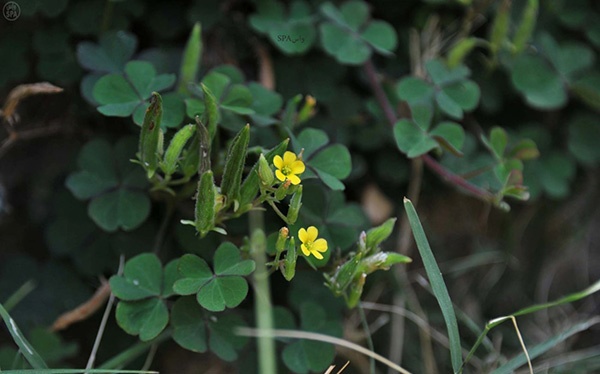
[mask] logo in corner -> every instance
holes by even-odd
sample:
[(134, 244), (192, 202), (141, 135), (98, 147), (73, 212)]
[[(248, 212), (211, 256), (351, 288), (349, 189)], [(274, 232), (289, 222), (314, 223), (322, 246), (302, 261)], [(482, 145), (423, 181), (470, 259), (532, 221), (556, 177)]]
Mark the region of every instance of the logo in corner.
[(9, 21), (14, 21), (18, 19), (21, 13), (21, 11), (20, 7), (17, 2), (12, 1), (8, 1), (10, 2), (5, 3), (2, 9), (2, 12), (5, 19)]

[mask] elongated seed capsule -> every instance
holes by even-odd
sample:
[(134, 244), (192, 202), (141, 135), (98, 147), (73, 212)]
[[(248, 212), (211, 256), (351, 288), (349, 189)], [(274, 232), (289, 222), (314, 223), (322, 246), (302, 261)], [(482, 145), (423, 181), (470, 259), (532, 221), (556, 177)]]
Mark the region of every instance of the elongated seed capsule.
[(158, 155), (161, 130), (162, 110), (162, 98), (157, 92), (153, 92), (150, 100), (150, 104), (146, 111), (140, 135), (139, 150), (139, 157), (147, 173), (148, 178), (152, 178), (159, 164), (159, 159)]
[(227, 199), (226, 205), (233, 203), (234, 205), (234, 211), (236, 211), (239, 206), (241, 181), (246, 157), (249, 139), (250, 127), (248, 123), (236, 136), (233, 140), (227, 154), (221, 187), (221, 193), (225, 195)]
[(298, 217), (299, 211), (302, 205), (302, 198), (303, 188), (301, 184), (292, 197), (289, 205), (289, 209), (287, 215), (288, 222), (291, 224), (295, 223)]
[(215, 207), (216, 203), (216, 188), (214, 184), (213, 174), (212, 171), (206, 171), (201, 177), (198, 185), (198, 189), (196, 197), (195, 218), (195, 222), (196, 228), (201, 237), (204, 237), (214, 226), (216, 211)]
[(527, 42), (530, 38), (532, 34), (535, 27), (539, 5), (539, 0), (528, 0), (527, 5), (523, 13), (522, 21), (518, 27), (513, 41), (513, 53), (518, 54), (524, 50)]
[(498, 52), (502, 44), (506, 40), (509, 29), (510, 17), (510, 0), (503, 0), (498, 9), (492, 27), (490, 38), (490, 48), (493, 55), (495, 56)]
[(205, 172), (211, 169), (211, 139), (207, 129), (204, 125), (200, 120), (198, 116), (195, 117), (197, 126), (196, 126), (199, 142), (199, 155), (198, 172), (200, 176)]
[(184, 147), (190, 138), (194, 135), (195, 127), (193, 124), (188, 124), (182, 128), (175, 134), (170, 143), (165, 154), (163, 159), (162, 168), (166, 175), (172, 175), (176, 171), (180, 156)]

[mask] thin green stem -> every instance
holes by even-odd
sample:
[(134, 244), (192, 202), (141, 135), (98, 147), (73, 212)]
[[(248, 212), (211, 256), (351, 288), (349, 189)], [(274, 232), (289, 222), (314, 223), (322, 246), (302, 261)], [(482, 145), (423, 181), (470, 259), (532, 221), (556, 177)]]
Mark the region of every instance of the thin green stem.
[(277, 207), (273, 201), (269, 199), (267, 202), (273, 209), (278, 216), (287, 224), (290, 225), (287, 218)]
[[(373, 342), (371, 334), (369, 327), (363, 307), (359, 304), (357, 309), (359, 314), (364, 331), (367, 341), (367, 345), (370, 350), (374, 352), (375, 351)], [(376, 374), (375, 367), (375, 359), (372, 357), (369, 358), (370, 364), (370, 370), (371, 374)]]
[(25, 298), (31, 292), (35, 289), (36, 285), (34, 280), (28, 280), (8, 298), (4, 304), (3, 304), (7, 312), (10, 312), (12, 308), (13, 308)]
[[(273, 312), (270, 289), (269, 278), (269, 273), (266, 266), (267, 259), (266, 252), (266, 237), (264, 231), (264, 213), (260, 210), (251, 210), (249, 213), (249, 223), (251, 236), (250, 243), (251, 248), (250, 252), (256, 264), (256, 269), (253, 274), (254, 289), (255, 295), (255, 317), (257, 329), (270, 334), (273, 328)], [(273, 337), (268, 335), (258, 337), (258, 348), (259, 368), (258, 372), (265, 374), (275, 374), (277, 370), (275, 356), (275, 343)]]

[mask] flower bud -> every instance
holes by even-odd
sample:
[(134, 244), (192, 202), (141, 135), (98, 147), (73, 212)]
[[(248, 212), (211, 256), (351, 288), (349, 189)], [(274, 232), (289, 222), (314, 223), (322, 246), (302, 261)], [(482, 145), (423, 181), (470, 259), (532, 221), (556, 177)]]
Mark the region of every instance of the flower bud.
[(296, 264), (298, 256), (296, 250), (294, 237), (291, 237), (288, 246), (286, 257), (284, 261), (284, 271), (283, 275), (287, 281), (291, 281), (295, 276), (295, 272)]
[(284, 251), (287, 240), (289, 234), (289, 230), (287, 227), (283, 227), (279, 230), (279, 234), (276, 243), (276, 247), (277, 253), (281, 253)]
[(315, 98), (308, 94), (305, 98), (305, 102), (303, 106), (300, 110), (297, 117), (297, 123), (302, 123), (308, 120), (315, 115), (315, 110), (316, 102)]
[(258, 172), (260, 180), (262, 186), (268, 186), (270, 187), (273, 183), (274, 179), (274, 175), (272, 170), (263, 154), (261, 154), (258, 163)]
[(275, 198), (279, 201), (283, 200), (287, 195), (291, 182), (288, 180), (284, 181), (286, 182), (280, 184), (280, 186), (276, 189), (275, 194)]

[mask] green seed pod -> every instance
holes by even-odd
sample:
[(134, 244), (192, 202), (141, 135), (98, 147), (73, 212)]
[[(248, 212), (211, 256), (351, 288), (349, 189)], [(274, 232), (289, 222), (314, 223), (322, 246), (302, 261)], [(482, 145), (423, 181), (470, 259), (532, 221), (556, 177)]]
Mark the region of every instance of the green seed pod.
[(539, 5), (539, 0), (528, 0), (527, 5), (523, 13), (522, 21), (518, 27), (513, 41), (513, 53), (518, 54), (522, 52), (525, 48), (527, 42), (530, 38), (532, 34), (535, 27)]
[(201, 85), (204, 95), (204, 101), (206, 113), (207, 127), (210, 141), (213, 140), (216, 133), (217, 126), (219, 119), (219, 113), (217, 100), (213, 94), (208, 87), (201, 83)]
[(297, 109), (298, 105), (302, 99), (302, 95), (299, 94), (288, 100), (283, 114), (281, 123), (284, 128), (288, 129), (292, 129), (297, 123)]
[(190, 178), (198, 172), (199, 166), (200, 145), (199, 136), (197, 132), (189, 142), (188, 148), (183, 151), (182, 159), (180, 162), (181, 168), (183, 173), (186, 178)]
[(147, 173), (148, 178), (153, 178), (159, 163), (159, 157), (158, 157), (161, 128), (160, 128), (162, 117), (162, 97), (154, 91), (150, 99), (150, 104), (146, 111), (140, 135), (139, 150), (139, 157), (141, 162)]
[(163, 172), (167, 175), (172, 175), (176, 171), (180, 156), (185, 145), (192, 136), (194, 135), (195, 127), (193, 124), (189, 124), (180, 129), (173, 137), (165, 154), (164, 159), (162, 165)]
[(212, 171), (207, 171), (201, 176), (196, 197), (195, 220), (196, 229), (203, 238), (214, 226), (216, 211), (216, 188), (214, 184), (213, 174)]
[(510, 17), (510, 0), (503, 0), (499, 6), (492, 27), (490, 38), (490, 49), (494, 57), (498, 52), (501, 46), (507, 38), (508, 33), (509, 29)]
[(350, 286), (349, 293), (346, 301), (348, 308), (354, 308), (358, 303), (362, 294), (365, 282), (368, 274), (362, 273), (354, 280)]
[(226, 205), (234, 204), (234, 211), (236, 211), (239, 206), (241, 180), (244, 167), (249, 139), (250, 127), (248, 123), (236, 136), (233, 140), (227, 154), (221, 187), (221, 193), (225, 195), (227, 199)]
[(356, 270), (358, 265), (360, 261), (360, 256), (353, 256), (342, 265), (338, 266), (333, 274), (329, 279), (329, 283), (328, 286), (337, 297), (342, 294), (350, 284), (356, 275)]
[(366, 245), (367, 251), (371, 253), (374, 252), (377, 247), (380, 244), (390, 236), (393, 230), (395, 223), (397, 219), (395, 217), (389, 219), (379, 226), (371, 229), (367, 232)]
[(295, 270), (298, 256), (296, 250), (294, 237), (291, 237), (288, 246), (288, 248), (284, 262), (284, 270), (283, 274), (286, 280), (290, 281), (294, 278), (295, 274)]
[(285, 246), (288, 238), (289, 233), (289, 229), (286, 227), (282, 227), (279, 231), (278, 237), (276, 243), (276, 249), (277, 253), (281, 253), (285, 250)]
[(299, 211), (302, 205), (302, 195), (303, 189), (301, 184), (298, 189), (292, 197), (289, 205), (289, 209), (287, 215), (288, 222), (291, 224), (295, 223), (298, 217)]
[(200, 66), (202, 53), (201, 24), (198, 21), (194, 26), (188, 40), (184, 51), (180, 68), (180, 79), (178, 85), (178, 92), (185, 94), (189, 94), (188, 85), (190, 83), (195, 83), (197, 80), (197, 74)]
[(453, 68), (459, 65), (470, 52), (479, 44), (479, 40), (474, 37), (469, 37), (461, 40), (454, 45), (448, 54), (447, 60), (447, 64), (449, 68)]
[(258, 163), (258, 173), (262, 186), (267, 187), (272, 186), (274, 179), (274, 174), (266, 159), (263, 154), (261, 154)]
[(283, 200), (287, 195), (289, 188), (290, 184), (289, 180), (285, 182), (280, 184), (280, 186), (276, 189), (275, 194), (275, 198), (279, 201)]
[(205, 172), (211, 169), (211, 140), (210, 135), (204, 125), (200, 120), (197, 115), (195, 118), (197, 124), (196, 129), (198, 135), (199, 141), (199, 153), (198, 172), (201, 176)]

